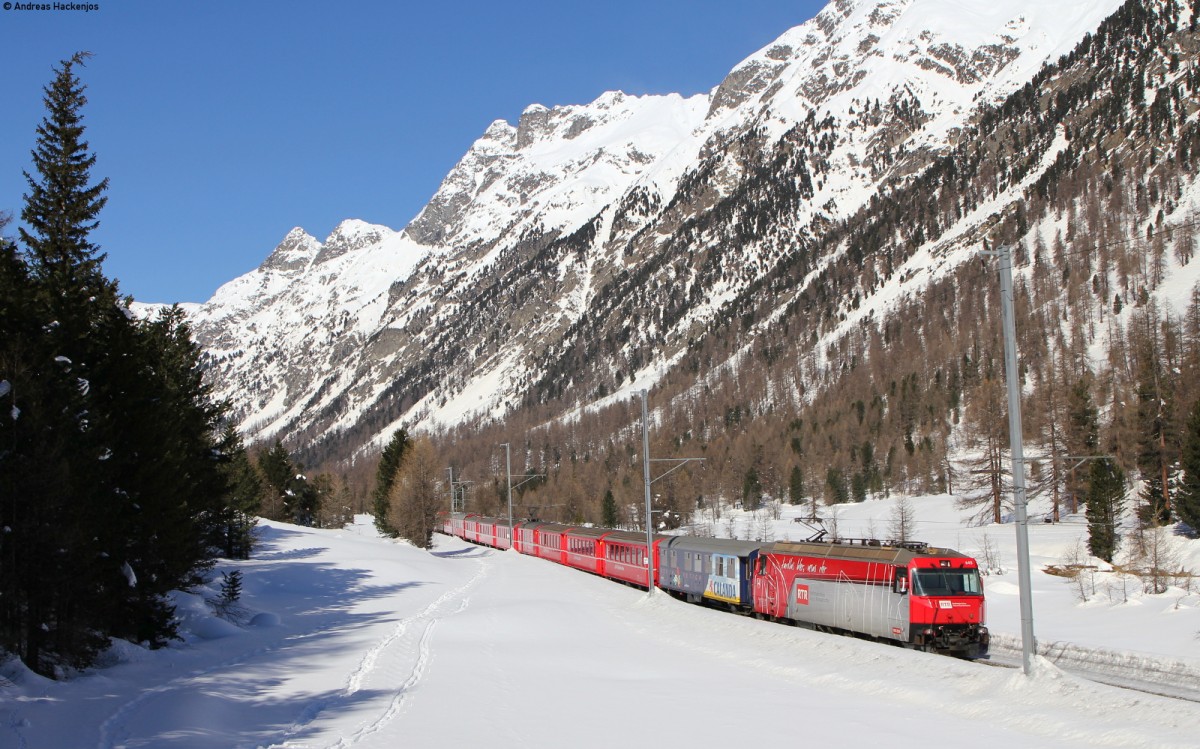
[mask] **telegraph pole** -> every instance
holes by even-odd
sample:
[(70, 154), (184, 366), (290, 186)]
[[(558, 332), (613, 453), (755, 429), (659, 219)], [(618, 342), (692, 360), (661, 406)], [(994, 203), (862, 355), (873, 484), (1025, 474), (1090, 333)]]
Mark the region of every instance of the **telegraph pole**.
[(1011, 251), (1008, 246), (1000, 246), (998, 253), (1000, 261), (1000, 283), (1005, 353), (1005, 368), (1008, 396), (1008, 406), (1014, 502), (1016, 513), (1016, 530), (1023, 658), (1023, 670), (1026, 676), (1031, 675), (1033, 658), (1036, 650), (1033, 622), (1028, 527), (1019, 384), (1017, 361)]

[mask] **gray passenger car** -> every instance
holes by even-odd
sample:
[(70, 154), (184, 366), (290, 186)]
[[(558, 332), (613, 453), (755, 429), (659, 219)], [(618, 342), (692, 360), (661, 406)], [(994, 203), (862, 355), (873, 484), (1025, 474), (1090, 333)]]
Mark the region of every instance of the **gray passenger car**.
[(693, 602), (708, 600), (723, 603), (732, 608), (747, 608), (751, 606), (751, 575), (760, 544), (739, 540), (684, 537), (672, 537), (660, 546), (659, 565), (659, 587)]

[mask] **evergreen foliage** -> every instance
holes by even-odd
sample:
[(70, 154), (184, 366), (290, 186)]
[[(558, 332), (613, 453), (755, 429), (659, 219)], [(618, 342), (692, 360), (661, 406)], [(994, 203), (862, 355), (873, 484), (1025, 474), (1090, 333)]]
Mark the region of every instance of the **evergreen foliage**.
[(797, 464), (792, 467), (789, 480), (789, 503), (793, 505), (798, 505), (803, 504), (805, 495), (803, 473), (801, 467)]
[[(1094, 455), (1098, 448), (1099, 434), (1099, 422), (1098, 411), (1094, 405), (1091, 396), (1092, 378), (1089, 372), (1074, 383), (1068, 394), (1066, 439), (1068, 454), (1073, 456), (1072, 461)], [(1079, 475), (1079, 471), (1072, 471), (1066, 479), (1066, 488), (1074, 510), (1081, 501), (1086, 502), (1086, 492), (1085, 483)]]
[(412, 443), (406, 428), (401, 427), (391, 437), (381, 456), (376, 475), (375, 488), (372, 495), (372, 504), (374, 512), (374, 522), (377, 529), (381, 534), (395, 538), (398, 534), (397, 530), (388, 523), (389, 498), (396, 475)]
[(1186, 423), (1186, 437), (1183, 443), (1182, 464), (1182, 479), (1176, 494), (1175, 510), (1181, 520), (1187, 524), (1194, 533), (1200, 533), (1200, 400), (1192, 408)]
[(617, 528), (619, 523), (618, 510), (617, 505), (612, 490), (608, 489), (605, 493), (602, 502), (602, 527), (611, 528)]
[(233, 559), (248, 559), (253, 548), (254, 539), (253, 532), (257, 523), (256, 516), (261, 510), (264, 489), (262, 479), (253, 464), (240, 436), (231, 425), (227, 425), (221, 439), (222, 452), (230, 458), (223, 468), (229, 489), (229, 500), (221, 518), (224, 526), (221, 546), (225, 557)]
[(103, 255), (90, 239), (106, 200), (107, 179), (93, 182), (89, 171), (96, 161), (83, 137), (84, 88), (76, 73), (88, 56), (82, 53), (62, 62), (44, 91), (47, 114), (39, 126), (19, 233), (23, 253), (0, 241), (0, 381), (6, 382), (7, 406), (0, 413), (0, 430), (6, 438), (0, 453), (0, 560), (0, 647), (19, 656), (33, 671), (52, 676), (89, 665), (113, 636), (159, 646), (176, 635), (168, 592), (198, 584), (219, 549), (228, 485), (219, 467), (228, 459), (217, 440), (222, 410), (200, 378), (199, 354), (177, 309), (148, 324), (134, 321), (115, 283), (101, 273)]
[[(258, 468), (267, 486), (269, 499), (266, 515), (271, 518), (306, 526), (317, 526), (324, 498), (315, 481), (311, 482), (303, 472), (303, 466), (295, 462), (286, 447), (277, 439), (270, 449), (259, 455)], [(321, 481), (327, 486), (329, 481)]]
[(1170, 492), (1170, 477), (1178, 451), (1177, 430), (1172, 422), (1175, 409), (1173, 379), (1167, 376), (1163, 360), (1163, 347), (1158, 327), (1160, 318), (1152, 306), (1134, 321), (1133, 349), (1138, 358), (1136, 390), (1137, 398), (1138, 451), (1136, 457), (1138, 468), (1143, 480), (1142, 503), (1139, 513), (1143, 523), (1149, 526), (1160, 526), (1169, 522), (1171, 513)]
[(242, 590), (242, 583), (243, 573), (239, 570), (234, 570), (231, 572), (222, 572), (222, 582), (220, 587), (221, 593), (221, 604), (225, 606), (231, 605), (237, 602), (240, 598)]
[(1108, 458), (1092, 461), (1086, 503), (1090, 553), (1111, 563), (1118, 548), (1120, 539), (1118, 529), (1126, 498), (1125, 474), (1118, 464)]
[(747, 469), (743, 479), (742, 492), (742, 507), (747, 510), (756, 510), (760, 506), (763, 490), (758, 471), (756, 467), (752, 465)]

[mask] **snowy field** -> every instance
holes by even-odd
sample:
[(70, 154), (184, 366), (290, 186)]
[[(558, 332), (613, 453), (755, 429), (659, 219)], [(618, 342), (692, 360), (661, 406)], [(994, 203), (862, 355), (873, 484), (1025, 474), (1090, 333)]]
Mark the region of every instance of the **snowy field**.
[[(216, 599), (218, 587), (177, 598), (185, 641), (155, 652), (128, 645), (112, 650), (104, 666), (63, 682), (44, 681), (12, 661), (0, 665), (0, 746), (5, 749), (303, 747), (488, 747), (736, 746), (822, 742), (841, 746), (1104, 747), (1196, 747), (1200, 704), (1100, 684), (1065, 672), (1053, 660), (1070, 644), (1108, 660), (1127, 659), (1189, 678), (1200, 673), (1200, 595), (1180, 585), (1161, 595), (1143, 595), (1140, 584), (1098, 571), (1084, 603), (1078, 586), (1041, 570), (1064, 562), (1085, 529), (1081, 522), (1031, 526), (1035, 629), (1050, 655), (1037, 659), (1034, 675), (731, 615), (646, 593), (534, 558), (477, 547), (439, 535), (432, 553), (376, 536), (368, 516), (344, 530), (316, 530), (263, 521), (255, 559), (221, 565), (244, 573), (243, 597), (232, 620), (215, 617), (205, 597)], [(985, 532), (1007, 572), (985, 578), (989, 624), (998, 642), (1020, 648), (1014, 526), (966, 527), (949, 497), (912, 499), (920, 539), (979, 555)], [(888, 534), (889, 501), (840, 507), (839, 532)], [(784, 517), (769, 524), (777, 540), (801, 540), (806, 529)], [(1198, 543), (1175, 538), (1182, 563), (1200, 569)], [(746, 517), (733, 531), (766, 526)]]

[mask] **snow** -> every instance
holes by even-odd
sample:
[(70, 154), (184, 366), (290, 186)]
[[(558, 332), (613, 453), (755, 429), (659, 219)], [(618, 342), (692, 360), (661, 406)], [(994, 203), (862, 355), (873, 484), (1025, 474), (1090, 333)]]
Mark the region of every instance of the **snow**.
[[(1080, 604), (1070, 583), (1042, 571), (1049, 564), (1061, 564), (1084, 531), (1080, 521), (1030, 525), (1035, 629), (1051, 657), (1038, 657), (1031, 674), (736, 616), (647, 593), (515, 552), (486, 549), (438, 535), (432, 553), (377, 536), (367, 515), (342, 530), (318, 530), (262, 521), (260, 545), (251, 560), (221, 563), (208, 587), (174, 597), (184, 641), (157, 651), (122, 642), (106, 653), (102, 666), (58, 683), (37, 677), (12, 660), (0, 665), (0, 746), (25, 747), (435, 747), (484, 745), (498, 747), (605, 747), (634, 740), (638, 745), (747, 746), (785, 739), (850, 746), (972, 743), (972, 747), (1193, 747), (1200, 704), (1101, 684), (1060, 669), (1054, 662), (1129, 663), (1171, 681), (1200, 684), (1200, 595), (1173, 587), (1166, 595), (1145, 595), (1131, 582), (1127, 604), (1102, 595)], [(1001, 649), (1020, 645), (1013, 526), (967, 527), (950, 496), (912, 498), (920, 538), (976, 554), (986, 534), (1006, 571), (985, 578), (990, 629)], [(886, 524), (892, 499), (836, 507), (840, 531), (848, 535)], [(220, 572), (243, 572), (243, 598), (217, 617)], [(771, 529), (779, 540), (807, 535), (788, 507)], [(743, 512), (718, 520), (739, 533), (762, 522)], [(1192, 569), (1200, 560), (1200, 543), (1174, 539)]]

